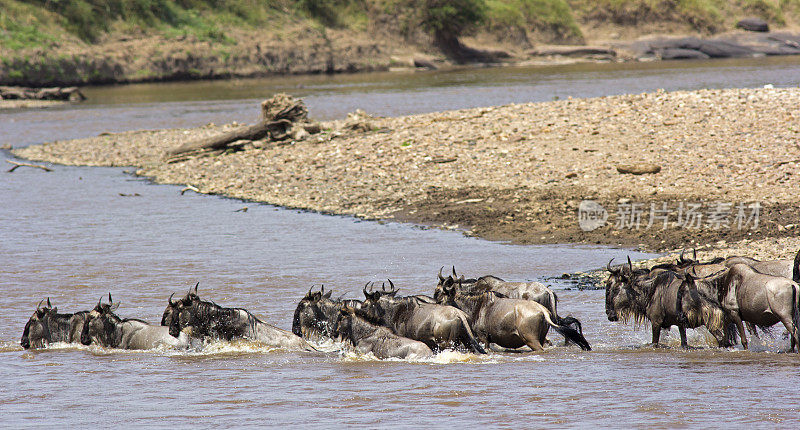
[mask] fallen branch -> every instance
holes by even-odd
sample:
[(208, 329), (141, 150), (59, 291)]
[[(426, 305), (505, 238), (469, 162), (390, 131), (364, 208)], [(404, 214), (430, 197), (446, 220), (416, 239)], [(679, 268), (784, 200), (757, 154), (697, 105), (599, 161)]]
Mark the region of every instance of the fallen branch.
[(263, 139), (269, 135), (274, 139), (284, 137), (288, 131), (292, 126), (292, 122), (286, 119), (281, 119), (274, 121), (263, 121), (254, 125), (241, 127), (220, 135), (204, 138), (193, 142), (189, 142), (167, 152), (168, 156), (172, 157), (190, 152), (199, 152), (211, 150), (219, 150), (226, 149), (227, 145), (238, 140), (249, 140), (253, 141)]
[(38, 168), (48, 172), (52, 171), (53, 170), (45, 166), (32, 164), (28, 163), (18, 162), (6, 159), (5, 161), (11, 164), (16, 165), (7, 171), (12, 172), (16, 169), (20, 167), (25, 167)]

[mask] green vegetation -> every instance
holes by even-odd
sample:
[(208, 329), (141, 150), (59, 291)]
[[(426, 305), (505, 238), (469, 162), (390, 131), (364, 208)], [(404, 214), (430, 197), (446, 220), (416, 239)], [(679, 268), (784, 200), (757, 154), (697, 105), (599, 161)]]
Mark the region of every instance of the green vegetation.
[(487, 21), (491, 28), (497, 29), (512, 27), (522, 31), (532, 31), (552, 34), (551, 41), (579, 42), (582, 38), (582, 33), (575, 20), (571, 7), (563, 0), (485, 0), (488, 8)]
[[(112, 82), (234, 75), (254, 71), (282, 73), (326, 72), (324, 47), (312, 46), (313, 53), (301, 51), (311, 44), (327, 44), (327, 49), (348, 41), (374, 40), (388, 45), (415, 44), (424, 52), (433, 46), (456, 62), (493, 61), (492, 52), (462, 45), (463, 36), (475, 35), (509, 45), (528, 47), (528, 43), (583, 43), (585, 30), (590, 36), (621, 33), (628, 37), (655, 31), (712, 33), (732, 29), (735, 21), (748, 15), (763, 17), (774, 27), (800, 25), (800, 0), (0, 0), (0, 79), (6, 83), (32, 85)], [(383, 53), (377, 58), (347, 58), (352, 64), (375, 65), (364, 70), (407, 64), (406, 60), (389, 59), (390, 53)], [(264, 45), (278, 48), (264, 56)], [(295, 42), (304, 48), (295, 50)]]
[(345, 28), (360, 31), (376, 28), (405, 37), (415, 36), (422, 29), (433, 35), (435, 41), (450, 40), (476, 30), (502, 35), (512, 30), (519, 34), (534, 33), (551, 42), (580, 42), (583, 37), (579, 24), (593, 23), (633, 26), (658, 22), (670, 22), (707, 32), (715, 32), (731, 27), (731, 20), (746, 15), (760, 16), (777, 26), (798, 21), (786, 18), (800, 13), (800, 0), (452, 0), (115, 0), (0, 0), (0, 41), (2, 49), (13, 51), (29, 48), (46, 48), (67, 38), (95, 44), (107, 33), (160, 34), (170, 38), (193, 36), (198, 39), (233, 44), (229, 29), (279, 28), (285, 22), (307, 22), (310, 27)]

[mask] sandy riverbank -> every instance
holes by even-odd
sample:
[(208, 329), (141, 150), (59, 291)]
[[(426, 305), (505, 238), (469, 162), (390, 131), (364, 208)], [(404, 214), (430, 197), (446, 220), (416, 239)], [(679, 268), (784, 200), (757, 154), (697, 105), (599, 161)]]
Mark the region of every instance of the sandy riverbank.
[[(203, 192), (310, 210), (462, 229), (473, 236), (528, 244), (576, 242), (631, 246), (660, 251), (688, 247), (713, 247), (717, 256), (735, 248), (763, 258), (793, 256), (799, 247), (800, 215), (797, 198), (800, 152), (800, 88), (781, 89), (735, 89), (643, 94), (513, 105), (368, 120), (371, 130), (364, 132), (341, 128), (342, 123), (326, 123), (323, 133), (284, 145), (246, 145), (243, 151), (194, 158), (172, 164), (165, 162), (165, 151), (191, 139), (220, 132), (230, 126), (210, 126), (189, 130), (144, 131), (102, 135), (95, 138), (56, 142), (15, 150), (16, 155), (30, 159), (71, 165), (138, 166), (138, 173), (161, 183), (190, 184)], [(594, 200), (605, 208), (608, 217), (605, 225), (592, 231), (582, 231), (577, 218), (581, 200)], [(659, 173), (636, 175), (618, 173), (619, 165), (650, 163), (660, 168)], [(760, 205), (756, 227), (753, 203)]]

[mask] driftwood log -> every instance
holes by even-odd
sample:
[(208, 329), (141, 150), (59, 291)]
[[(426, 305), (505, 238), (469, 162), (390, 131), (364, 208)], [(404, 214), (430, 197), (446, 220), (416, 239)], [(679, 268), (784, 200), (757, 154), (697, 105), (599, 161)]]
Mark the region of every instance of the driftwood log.
[(241, 127), (220, 135), (212, 136), (195, 141), (186, 143), (169, 151), (168, 156), (172, 157), (192, 152), (199, 152), (211, 150), (221, 150), (226, 149), (229, 144), (241, 140), (257, 140), (262, 139), (268, 136), (275, 137), (285, 136), (288, 131), (292, 126), (291, 121), (284, 119), (274, 121), (263, 121), (254, 125)]
[(289, 133), (295, 123), (307, 121), (307, 109), (303, 102), (285, 94), (278, 94), (262, 103), (262, 121), (254, 125), (241, 127), (219, 135), (209, 137), (186, 143), (167, 152), (168, 160), (179, 160), (184, 156), (207, 151), (224, 150), (229, 148), (229, 144), (239, 141), (252, 141), (267, 138), (274, 140), (283, 140), (289, 138)]

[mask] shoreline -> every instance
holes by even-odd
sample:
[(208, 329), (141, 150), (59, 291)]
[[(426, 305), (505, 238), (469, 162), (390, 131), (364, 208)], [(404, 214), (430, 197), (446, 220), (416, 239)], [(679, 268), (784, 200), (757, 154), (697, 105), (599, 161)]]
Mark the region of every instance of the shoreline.
[(335, 30), (327, 34), (296, 30), (292, 42), (268, 34), (246, 38), (223, 54), (211, 43), (194, 38), (174, 39), (156, 36), (138, 38), (122, 37), (96, 45), (73, 47), (64, 52), (55, 53), (44, 50), (1, 52), (0, 85), (38, 87), (82, 85), (108, 85), (156, 82), (186, 82), (190, 81), (323, 74), (367, 73), (381, 71), (448, 69), (462, 67), (507, 67), (533, 65), (559, 65), (581, 63), (633, 62), (800, 55), (800, 32), (787, 28), (763, 33), (735, 30), (707, 36), (676, 32), (645, 35), (628, 39), (613, 38), (592, 40), (580, 45), (537, 44), (524, 46), (490, 41), (485, 37), (465, 38), (465, 44), (494, 61), (459, 64), (431, 46), (402, 43), (390, 38), (371, 38), (364, 34)]
[[(164, 152), (185, 142), (229, 130), (233, 125), (181, 130), (135, 131), (76, 140), (54, 142), (13, 150), (14, 154), (27, 159), (73, 165), (137, 166), (136, 174), (160, 183), (191, 185), (200, 192), (325, 213), (462, 230), (468, 235), (520, 244), (580, 243), (630, 247), (666, 253), (681, 248), (698, 248), (701, 258), (739, 252), (759, 258), (788, 258), (800, 248), (800, 210), (791, 190), (796, 190), (800, 171), (800, 110), (800, 88), (679, 91), (555, 101), (431, 113), (394, 118), (361, 118), (367, 126), (355, 130), (343, 121), (323, 123), (323, 131), (288, 143), (251, 142), (236, 152), (208, 154), (167, 164)], [(680, 225), (674, 213), (660, 212), (667, 220), (667, 228), (646, 227), (652, 205), (672, 211), (698, 204), (704, 217), (714, 208), (727, 208), (725, 223)], [(593, 200), (607, 211), (606, 225), (589, 232), (579, 228), (578, 210), (583, 200)], [(636, 175), (619, 173), (619, 165), (655, 164), (659, 173)], [(620, 222), (620, 214), (640, 203), (640, 224)], [(751, 218), (741, 229), (736, 227), (738, 206)], [(752, 204), (760, 205), (755, 227)]]

